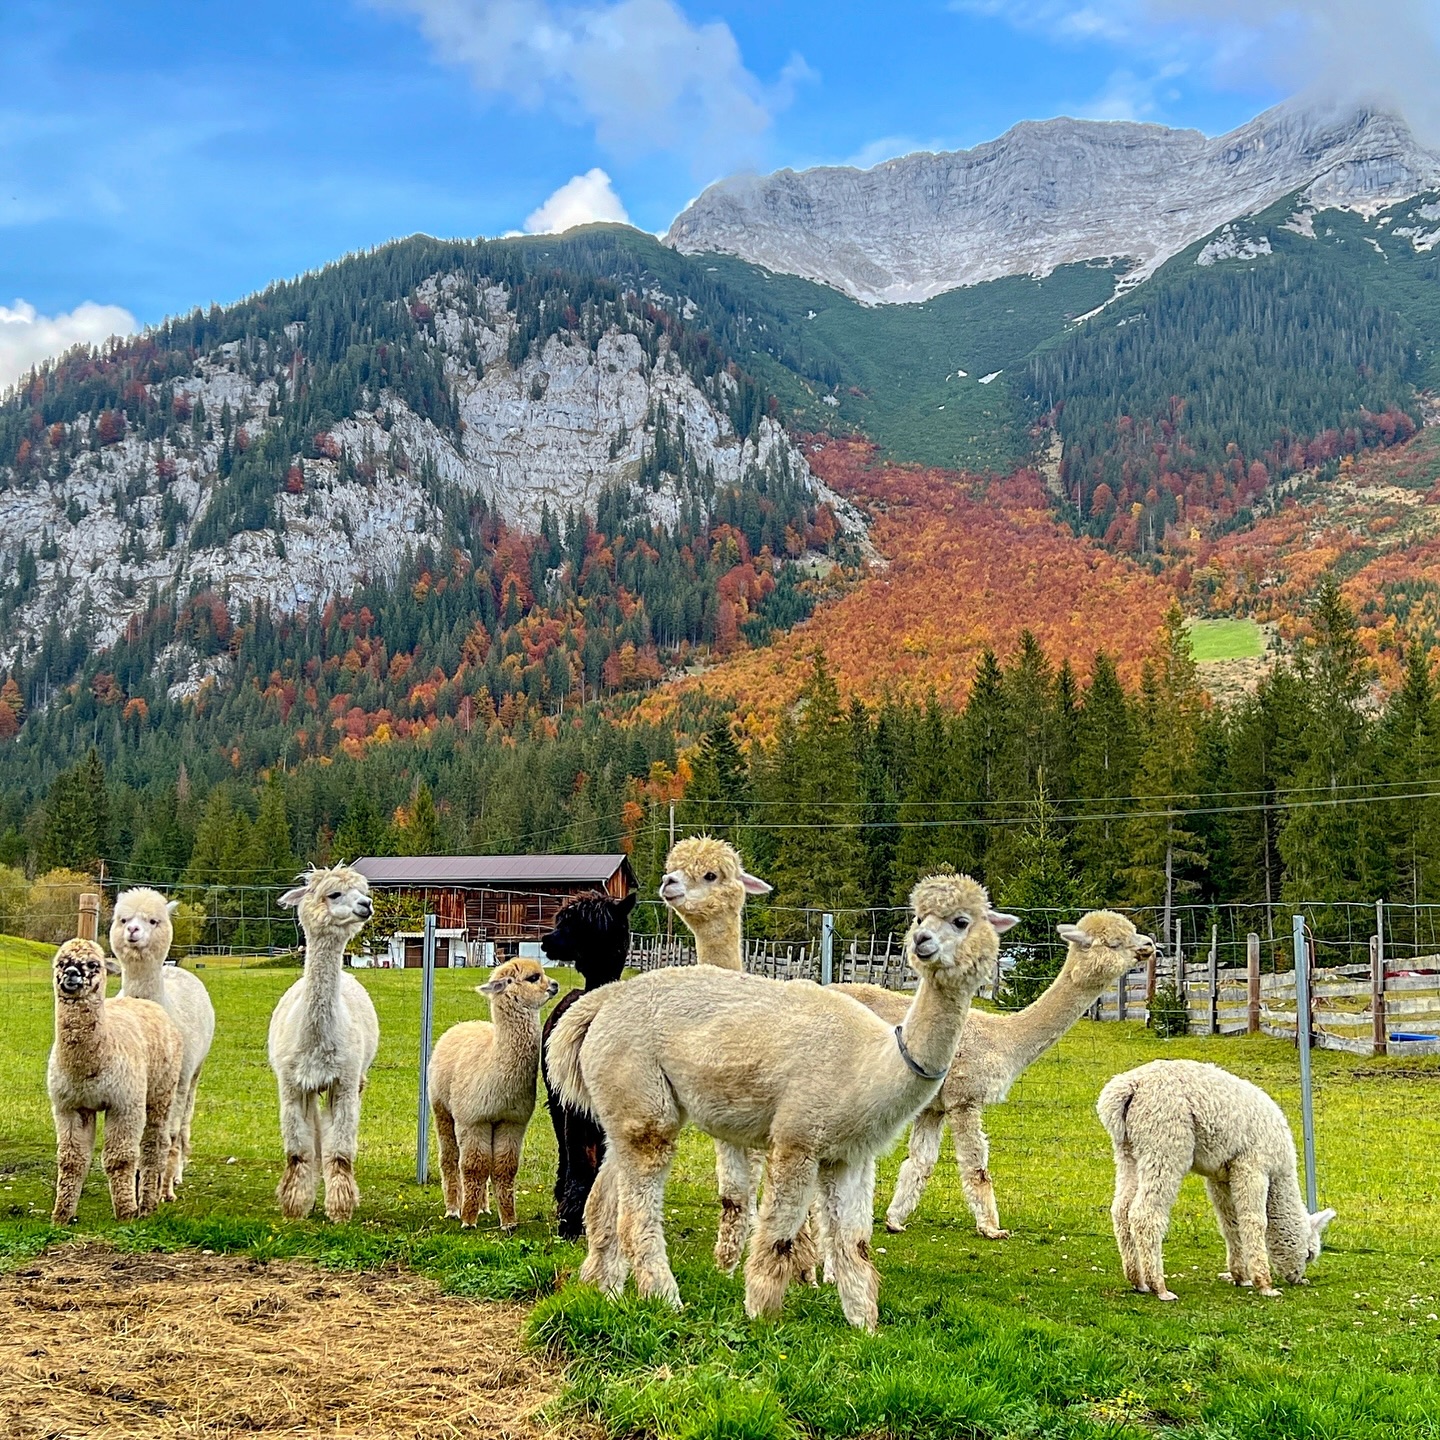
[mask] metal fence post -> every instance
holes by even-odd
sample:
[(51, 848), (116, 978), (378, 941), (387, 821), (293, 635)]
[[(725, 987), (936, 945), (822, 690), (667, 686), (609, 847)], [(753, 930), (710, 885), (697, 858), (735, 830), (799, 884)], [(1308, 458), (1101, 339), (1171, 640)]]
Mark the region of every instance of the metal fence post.
[(1313, 1214), (1317, 1207), (1316, 1167), (1311, 1064), (1310, 958), (1304, 915), (1296, 914), (1293, 919), (1293, 944), (1295, 957), (1297, 1036), (1300, 1061), (1302, 1120), (1307, 1208)]
[(416, 1176), (418, 1185), (428, 1185), (429, 1133), (429, 1112), (428, 1067), (430, 1058), (433, 1022), (434, 976), (436, 952), (436, 915), (427, 912), (423, 920), (420, 1056)]
[(1388, 1044), (1385, 990), (1385, 956), (1383, 922), (1383, 901), (1376, 901), (1376, 932), (1371, 938), (1370, 955), (1371, 967), (1372, 1051), (1375, 1056), (1387, 1055)]
[(820, 984), (827, 985), (832, 984), (833, 963), (834, 915), (830, 912), (823, 912), (822, 917), (820, 971)]

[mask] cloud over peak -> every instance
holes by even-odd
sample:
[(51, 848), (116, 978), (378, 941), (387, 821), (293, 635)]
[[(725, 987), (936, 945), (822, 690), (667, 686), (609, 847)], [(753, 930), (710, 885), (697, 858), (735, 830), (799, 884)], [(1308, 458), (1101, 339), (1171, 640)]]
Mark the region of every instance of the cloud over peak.
[(597, 167), (581, 175), (577, 175), (560, 187), (524, 220), (525, 233), (538, 234), (559, 233), (579, 225), (601, 222), (629, 224), (630, 219), (606, 172)]

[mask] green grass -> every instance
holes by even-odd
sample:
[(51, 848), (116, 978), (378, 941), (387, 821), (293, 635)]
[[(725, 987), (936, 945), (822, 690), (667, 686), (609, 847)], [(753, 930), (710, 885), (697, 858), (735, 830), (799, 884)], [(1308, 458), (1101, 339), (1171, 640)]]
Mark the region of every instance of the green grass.
[(1257, 658), (1264, 653), (1264, 637), (1255, 621), (1247, 619), (1218, 619), (1214, 620), (1191, 620), (1188, 629), (1194, 658), (1199, 663), (1237, 659)]
[[(364, 1194), (359, 1219), (349, 1226), (281, 1222), (272, 1197), (280, 1163), (274, 1094), (264, 1052), (267, 1013), (294, 973), (206, 968), (220, 1023), (195, 1122), (196, 1156), (179, 1202), (148, 1222), (115, 1225), (98, 1169), (88, 1181), (76, 1232), (134, 1250), (191, 1246), (365, 1268), (401, 1263), (476, 1298), (538, 1298), (529, 1334), (567, 1364), (567, 1405), (599, 1417), (610, 1430), (685, 1437), (895, 1436), (1111, 1437), (1176, 1434), (1214, 1440), (1287, 1437), (1440, 1437), (1439, 1111), (1436, 1062), (1370, 1062), (1326, 1052), (1315, 1053), (1320, 1199), (1340, 1210), (1310, 1284), (1270, 1302), (1217, 1281), (1224, 1255), (1198, 1179), (1186, 1181), (1166, 1246), (1168, 1273), (1181, 1303), (1168, 1306), (1124, 1291), (1107, 1222), (1112, 1165), (1092, 1104), (1108, 1076), (1159, 1054), (1211, 1058), (1265, 1086), (1294, 1117), (1299, 1093), (1294, 1048), (1267, 1038), (1159, 1042), (1138, 1026), (1080, 1023), (989, 1112), (993, 1172), (1010, 1241), (982, 1242), (969, 1223), (948, 1149), (907, 1234), (875, 1236), (881, 1278), (881, 1333), (866, 1337), (845, 1326), (833, 1290), (792, 1292), (780, 1323), (747, 1322), (740, 1281), (717, 1276), (709, 1263), (715, 1216), (712, 1148), (702, 1135), (686, 1136), (668, 1195), (668, 1234), (686, 1308), (680, 1315), (632, 1298), (615, 1307), (568, 1280), (584, 1250), (552, 1240), (553, 1139), (541, 1108), (526, 1140), (516, 1237), (501, 1240), (490, 1221), (464, 1234), (442, 1218), (437, 1190), (413, 1184), (419, 977), (415, 972), (358, 972), (380, 1010), (383, 1044), (366, 1098), (358, 1176)], [(47, 947), (0, 941), (0, 1251), (13, 1264), (66, 1235), (49, 1226), (53, 1155), (43, 1070), (51, 1029)], [(436, 1028), (484, 1013), (473, 972), (439, 972)], [(899, 1154), (881, 1165), (881, 1205), (894, 1181)]]

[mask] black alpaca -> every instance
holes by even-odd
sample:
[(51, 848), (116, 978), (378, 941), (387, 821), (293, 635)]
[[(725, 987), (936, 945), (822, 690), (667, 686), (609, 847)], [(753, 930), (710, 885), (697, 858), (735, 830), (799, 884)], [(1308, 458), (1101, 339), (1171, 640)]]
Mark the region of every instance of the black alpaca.
[(574, 1239), (582, 1236), (584, 1208), (605, 1152), (605, 1134), (592, 1117), (560, 1103), (550, 1082), (546, 1058), (552, 1028), (579, 995), (621, 979), (629, 948), (629, 916), (637, 897), (634, 893), (618, 901), (598, 891), (581, 894), (568, 901), (558, 912), (554, 927), (540, 942), (548, 961), (578, 971), (585, 981), (584, 990), (571, 990), (556, 1005), (545, 1022), (542, 1033), (541, 1067), (546, 1079), (548, 1106), (558, 1145), (558, 1173), (554, 1191), (560, 1237)]

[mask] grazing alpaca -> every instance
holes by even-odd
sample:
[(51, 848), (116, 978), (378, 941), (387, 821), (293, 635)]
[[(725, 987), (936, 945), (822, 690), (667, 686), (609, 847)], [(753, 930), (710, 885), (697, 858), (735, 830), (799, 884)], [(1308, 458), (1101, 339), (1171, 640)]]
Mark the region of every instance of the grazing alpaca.
[(1293, 1135), (1279, 1106), (1260, 1088), (1214, 1065), (1188, 1060), (1159, 1060), (1114, 1077), (1101, 1091), (1096, 1110), (1112, 1141), (1117, 1174), (1112, 1220), (1126, 1278), (1135, 1289), (1168, 1301), (1178, 1298), (1165, 1284), (1162, 1249), (1170, 1214), (1184, 1176), (1192, 1171), (1203, 1175), (1227, 1249), (1227, 1272), (1221, 1277), (1273, 1297), (1272, 1267), (1290, 1284), (1303, 1284), (1306, 1266), (1321, 1254), (1323, 1232), (1336, 1213), (1332, 1208), (1308, 1214), (1300, 1189)]
[(57, 1185), (52, 1220), (63, 1225), (74, 1218), (95, 1145), (97, 1112), (106, 1112), (103, 1160), (116, 1220), (127, 1220), (156, 1210), (170, 1144), (169, 1124), (180, 1074), (183, 1045), (179, 1032), (163, 1008), (147, 1000), (104, 997), (109, 963), (99, 945), (87, 939), (70, 939), (54, 956), (55, 1038), (49, 1059), (47, 1081), (57, 1137)]
[[(1025, 1009), (1009, 1015), (975, 1011), (969, 1016), (957, 1058), (938, 1096), (913, 1122), (909, 1146), (886, 1217), (887, 1230), (902, 1232), (923, 1193), (938, 1158), (945, 1122), (950, 1124), (963, 1190), (981, 1236), (1002, 1240), (1009, 1232), (1001, 1228), (988, 1162), (989, 1144), (982, 1123), (984, 1106), (1005, 1100), (1016, 1079), (1041, 1053), (1052, 1047), (1109, 986), (1154, 951), (1153, 941), (1124, 917), (1111, 911), (1095, 911), (1084, 916), (1077, 925), (1058, 925), (1058, 932), (1067, 943), (1067, 955), (1060, 973), (1044, 993)], [(870, 985), (836, 985), (891, 1022), (902, 1017), (909, 1002), (907, 996)]]
[(342, 970), (345, 947), (373, 914), (367, 879), (356, 870), (343, 867), (306, 873), (303, 884), (282, 895), (280, 904), (298, 907), (298, 919), (307, 939), (303, 976), (283, 994), (272, 1015), (269, 1030), (269, 1060), (278, 1082), (282, 1139), (287, 1163), (276, 1194), (286, 1218), (304, 1218), (314, 1206), (317, 1184), (316, 1161), (323, 1162), (326, 1216), (335, 1221), (349, 1221), (360, 1199), (354, 1173), (361, 1095), (378, 1047), (379, 1029), (374, 1005), (360, 983)]
[[(695, 936), (697, 964), (733, 971), (744, 970), (742, 916), (746, 895), (770, 893), (772, 886), (745, 871), (738, 853), (729, 843), (705, 836), (695, 836), (676, 842), (667, 856), (659, 894)], [(763, 1153), (751, 1153), (715, 1140), (717, 1185), (722, 1203), (714, 1252), (715, 1264), (724, 1274), (733, 1274), (756, 1219), (759, 1175), (763, 1165)], [(807, 1271), (813, 1246), (807, 1229), (801, 1240)]]
[(490, 999), (492, 1021), (464, 1021), (448, 1029), (436, 1044), (428, 1069), (431, 1104), (438, 1132), (446, 1218), (460, 1218), (463, 1227), (474, 1226), (480, 1211), (489, 1212), (487, 1186), (493, 1184), (502, 1230), (515, 1228), (514, 1186), (526, 1128), (534, 1110), (541, 1041), (539, 1011), (559, 989), (536, 960), (520, 959), (500, 964), (476, 991)]
[(109, 934), (111, 951), (122, 967), (122, 997), (148, 1000), (160, 1004), (175, 1023), (185, 1045), (171, 1126), (171, 1149), (162, 1186), (162, 1200), (173, 1200), (191, 1152), (191, 1126), (200, 1072), (211, 1048), (215, 1027), (214, 1009), (203, 982), (194, 973), (165, 964), (173, 939), (171, 915), (179, 902), (167, 902), (158, 891), (142, 887), (121, 892), (116, 902)]
[(549, 1111), (557, 1142), (558, 1168), (554, 1191), (560, 1237), (575, 1240), (583, 1234), (584, 1208), (604, 1154), (604, 1133), (589, 1115), (562, 1102), (551, 1081), (544, 1057), (554, 1025), (580, 996), (620, 980), (629, 951), (629, 917), (638, 897), (634, 893), (618, 901), (597, 890), (575, 896), (559, 909), (553, 929), (539, 942), (549, 962), (577, 970), (585, 981), (584, 989), (567, 992), (547, 1017), (542, 1031), (541, 1068), (545, 1075)]
[(578, 1000), (552, 1034), (550, 1066), (565, 1101), (588, 1108), (604, 1125), (609, 1150), (585, 1213), (590, 1249), (580, 1278), (617, 1295), (632, 1265), (640, 1294), (680, 1302), (664, 1246), (663, 1189), (681, 1128), (689, 1121), (740, 1150), (766, 1147), (767, 1186), (746, 1268), (746, 1309), (751, 1316), (778, 1314), (786, 1288), (802, 1263), (797, 1242), (817, 1187), (821, 1193), (842, 1307), (850, 1323), (872, 1330), (877, 1322), (878, 1276), (869, 1258), (875, 1159), (937, 1091), (953, 1059), (971, 999), (998, 954), (998, 936), (1015, 918), (991, 912), (985, 889), (968, 877), (946, 874), (920, 881), (912, 895), (915, 918), (905, 948), (921, 982), (903, 1022), (894, 1028), (849, 998), (807, 981), (780, 982), (702, 967), (653, 972)]

